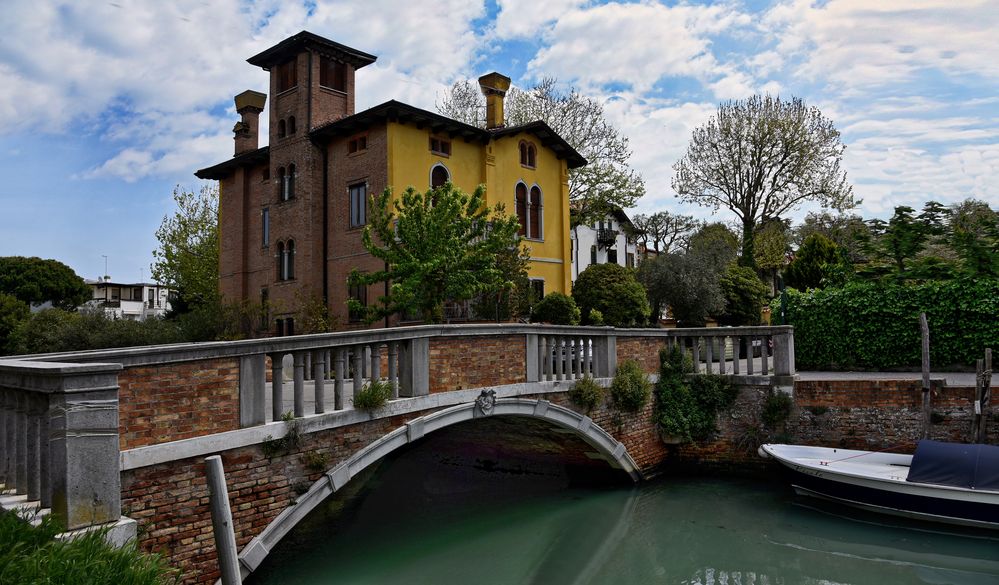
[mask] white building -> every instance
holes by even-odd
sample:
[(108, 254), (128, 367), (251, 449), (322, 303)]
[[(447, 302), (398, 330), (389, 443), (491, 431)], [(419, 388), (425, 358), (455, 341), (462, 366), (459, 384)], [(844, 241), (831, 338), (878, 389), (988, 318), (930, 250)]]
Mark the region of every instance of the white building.
[(580, 273), (592, 264), (616, 263), (622, 266), (634, 268), (638, 257), (635, 239), (632, 235), (635, 228), (623, 210), (615, 210), (600, 220), (588, 225), (582, 225), (570, 230), (571, 252), (571, 278), (574, 283)]
[(143, 320), (149, 317), (162, 317), (170, 308), (169, 291), (167, 287), (154, 283), (136, 283), (128, 284), (113, 282), (107, 277), (103, 279), (85, 281), (92, 289), (92, 298), (85, 306), (90, 307), (103, 308), (108, 316), (118, 318), (134, 320)]

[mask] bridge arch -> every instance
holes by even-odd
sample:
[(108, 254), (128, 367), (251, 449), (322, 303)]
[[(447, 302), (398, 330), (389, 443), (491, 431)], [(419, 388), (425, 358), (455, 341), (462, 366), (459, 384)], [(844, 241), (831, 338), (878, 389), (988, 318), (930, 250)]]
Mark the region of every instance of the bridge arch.
[(603, 455), (612, 466), (622, 469), (636, 482), (640, 479), (638, 467), (624, 445), (595, 423), (587, 416), (542, 399), (509, 398), (497, 399), (485, 392), (476, 401), (447, 408), (413, 420), (385, 435), (329, 470), (289, 507), (269, 524), (243, 548), (239, 555), (243, 578), (259, 566), (269, 553), (295, 526), (328, 497), (342, 488), (353, 478), (369, 466), (390, 453), (433, 432), (456, 424), (483, 417), (508, 416), (522, 416), (546, 421), (560, 427), (572, 430), (580, 438)]

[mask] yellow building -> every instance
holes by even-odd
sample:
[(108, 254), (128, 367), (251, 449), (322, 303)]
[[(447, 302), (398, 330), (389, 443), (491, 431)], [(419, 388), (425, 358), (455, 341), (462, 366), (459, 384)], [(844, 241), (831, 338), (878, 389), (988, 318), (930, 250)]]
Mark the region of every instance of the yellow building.
[(376, 58), (304, 31), (248, 60), (271, 72), (270, 146), (257, 148), (257, 116), (264, 110), (265, 94), (245, 92), (235, 99), (242, 119), (235, 128), (236, 154), (232, 159), (196, 173), (200, 178), (220, 180), (221, 291), (229, 299), (266, 301), (275, 310), (270, 320), (279, 335), (295, 332), (295, 315), (303, 299), (321, 299), (344, 325), (358, 320), (345, 309), (348, 297), (373, 303), (382, 291), (350, 289), (346, 276), (355, 268), (365, 271), (382, 268), (363, 248), (360, 235), (367, 220), (369, 197), (389, 187), (397, 194), (411, 185), (421, 191), (448, 181), (468, 192), (484, 184), (488, 206), (501, 203), (521, 220), (521, 236), (532, 254), (529, 275), (537, 292), (571, 292), (568, 171), (587, 162), (542, 121), (508, 128), (504, 123), (502, 102), (511, 80), (494, 72), (478, 80), (487, 100), (487, 127), (482, 129), (393, 100), (354, 114), (354, 72)]

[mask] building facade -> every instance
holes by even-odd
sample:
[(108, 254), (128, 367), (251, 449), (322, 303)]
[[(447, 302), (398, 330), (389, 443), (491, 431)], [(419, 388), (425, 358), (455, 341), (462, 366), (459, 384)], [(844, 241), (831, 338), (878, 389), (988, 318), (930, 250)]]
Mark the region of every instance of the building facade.
[(353, 269), (368, 271), (383, 268), (362, 246), (361, 234), (369, 214), (369, 197), (390, 187), (396, 194), (411, 186), (423, 191), (448, 181), (468, 192), (484, 184), (488, 206), (502, 205), (521, 219), (521, 235), (533, 258), (528, 272), (538, 289), (568, 293), (571, 287), (569, 243), (568, 170), (587, 162), (542, 121), (510, 128), (503, 124), (503, 99), (511, 80), (493, 72), (479, 79), (487, 101), (487, 129), (478, 128), (393, 100), (355, 114), (355, 72), (375, 61), (375, 57), (304, 31), (247, 60), (270, 72), (269, 145), (258, 148), (259, 116), (265, 109), (267, 95), (249, 90), (235, 97), (237, 112), (243, 117), (235, 126), (235, 157), (195, 173), (199, 178), (220, 181), (220, 290), (225, 299), (257, 302), (270, 307), (269, 326), (277, 334), (295, 333), (295, 316), (303, 305), (323, 303), (341, 324), (361, 326), (346, 307), (348, 297), (372, 304), (382, 292), (381, 285), (351, 290), (346, 280)]
[(156, 283), (126, 283), (114, 282), (107, 278), (95, 280), (86, 280), (86, 284), (92, 288), (92, 298), (84, 306), (103, 309), (109, 317), (133, 320), (144, 320), (151, 317), (161, 317), (170, 310), (169, 289)]
[(636, 267), (639, 257), (636, 242), (633, 234), (635, 229), (630, 220), (623, 210), (619, 209), (588, 225), (580, 225), (573, 229), (570, 237), (572, 241), (571, 276), (573, 282), (588, 267), (593, 264), (615, 263), (630, 268)]

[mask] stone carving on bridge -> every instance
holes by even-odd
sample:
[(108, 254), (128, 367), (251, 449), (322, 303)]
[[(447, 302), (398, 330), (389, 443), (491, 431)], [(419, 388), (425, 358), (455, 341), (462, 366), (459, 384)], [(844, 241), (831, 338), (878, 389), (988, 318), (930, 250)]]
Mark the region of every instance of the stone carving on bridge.
[(487, 390), (482, 390), (481, 394), (475, 399), (475, 408), (478, 415), (488, 416), (492, 411), (496, 402), (496, 391), (491, 389)]

